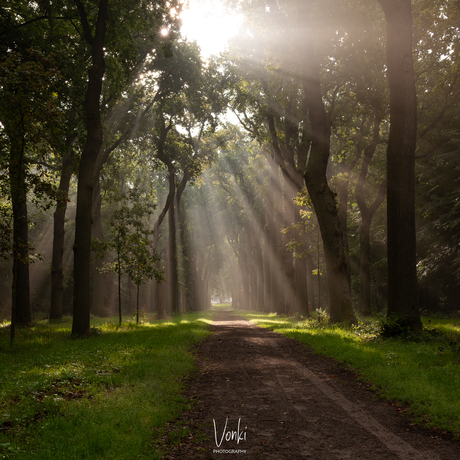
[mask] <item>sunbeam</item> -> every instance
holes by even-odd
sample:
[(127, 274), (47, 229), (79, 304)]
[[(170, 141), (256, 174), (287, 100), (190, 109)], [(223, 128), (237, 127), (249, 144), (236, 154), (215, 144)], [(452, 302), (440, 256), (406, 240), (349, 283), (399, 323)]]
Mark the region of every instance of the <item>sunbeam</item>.
[(242, 23), (242, 17), (234, 11), (229, 11), (222, 1), (200, 0), (190, 0), (188, 8), (184, 10), (181, 16), (182, 20), (182, 32), (189, 40), (196, 41), (201, 49), (202, 56), (206, 58), (224, 51), (230, 39), (238, 34), (239, 25)]

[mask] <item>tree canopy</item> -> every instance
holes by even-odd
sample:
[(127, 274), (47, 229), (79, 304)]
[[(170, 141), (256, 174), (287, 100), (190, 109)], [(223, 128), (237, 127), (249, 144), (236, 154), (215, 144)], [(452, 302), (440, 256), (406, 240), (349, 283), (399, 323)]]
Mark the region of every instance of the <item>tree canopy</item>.
[[(458, 182), (459, 10), (455, 2), (415, 0), (337, 1), (230, 1), (226, 4), (245, 17), (239, 34), (222, 54), (203, 60), (199, 47), (183, 38), (180, 27), (181, 1), (67, 1), (59, 3), (6, 0), (0, 7), (0, 188), (2, 192), (0, 219), (2, 290), (0, 316), (11, 316), (14, 325), (30, 325), (34, 308), (55, 319), (72, 312), (74, 335), (90, 334), (90, 315), (113, 310), (118, 285), (119, 315), (141, 305), (161, 315), (208, 307), (215, 296), (231, 298), (235, 306), (307, 316), (324, 307), (333, 322), (354, 323), (357, 316), (383, 311), (420, 329), (420, 310), (454, 312), (460, 276)], [(131, 214), (141, 203), (137, 197), (124, 204), (112, 198), (144, 193), (146, 211), (115, 248), (113, 228), (127, 228), (132, 224), (120, 221), (122, 209)], [(104, 268), (114, 260), (96, 258), (94, 238), (118, 253), (118, 282)]]

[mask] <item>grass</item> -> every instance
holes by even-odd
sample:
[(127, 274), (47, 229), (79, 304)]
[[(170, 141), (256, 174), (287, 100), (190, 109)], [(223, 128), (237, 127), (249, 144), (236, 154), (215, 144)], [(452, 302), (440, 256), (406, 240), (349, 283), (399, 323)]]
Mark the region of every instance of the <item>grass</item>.
[(119, 328), (115, 322), (99, 320), (94, 322), (95, 332), (90, 338), (70, 340), (70, 321), (54, 324), (40, 322), (31, 329), (20, 329), (13, 347), (9, 346), (9, 331), (5, 326), (0, 328), (0, 459), (42, 460), (49, 459), (158, 459), (163, 454), (157, 449), (154, 437), (159, 436), (160, 428), (186, 408), (186, 402), (180, 395), (182, 377), (193, 369), (193, 357), (189, 351), (192, 344), (202, 340), (207, 336), (213, 312), (202, 312), (179, 316), (170, 320), (158, 321), (137, 325), (127, 321)]
[(214, 311), (227, 311), (232, 309), (232, 304), (230, 303), (225, 303), (219, 304), (215, 303), (217, 304), (212, 304), (210, 309)]
[(385, 338), (377, 337), (377, 322), (362, 323), (351, 329), (310, 320), (300, 320), (289, 317), (243, 311), (237, 312), (258, 325), (286, 335), (309, 345), (318, 353), (334, 358), (353, 367), (361, 379), (372, 384), (380, 395), (398, 404), (406, 406), (417, 422), (433, 429), (441, 429), (453, 433), (456, 438), (460, 437), (460, 324), (454, 321), (422, 318), (426, 330), (408, 340), (403, 338)]

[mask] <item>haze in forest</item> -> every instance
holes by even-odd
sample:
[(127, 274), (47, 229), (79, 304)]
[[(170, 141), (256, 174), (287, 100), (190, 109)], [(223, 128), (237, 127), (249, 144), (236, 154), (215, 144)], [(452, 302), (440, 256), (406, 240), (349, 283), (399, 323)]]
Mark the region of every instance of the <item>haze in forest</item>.
[(204, 0), (191, 0), (186, 8), (180, 16), (182, 21), (181, 31), (186, 38), (191, 41), (196, 41), (200, 47), (202, 56), (208, 58), (212, 55), (216, 55), (225, 50), (228, 45), (229, 40), (238, 34), (239, 30), (239, 26), (242, 21), (242, 17), (226, 6), (224, 2)]
[(29, 326), (37, 315), (57, 319), (73, 314), (73, 335), (91, 334), (91, 316), (130, 315), (154, 314), (159, 317), (210, 308), (211, 300), (231, 300), (233, 307), (306, 317), (324, 315), (334, 322), (350, 324), (365, 316), (380, 314), (395, 317), (414, 330), (421, 329), (420, 312), (456, 313), (460, 286), (458, 154), (459, 46), (458, 22), (460, 13), (455, 3), (399, 0), (353, 1), (225, 2), (239, 14), (231, 17), (220, 2), (194, 2), (188, 14), (179, 0), (114, 4), (105, 0), (64, 2), (60, 5), (6, 0), (0, 8), (0, 186), (2, 193), (0, 212), (1, 255), (0, 318), (12, 321), (12, 341), (16, 325)]

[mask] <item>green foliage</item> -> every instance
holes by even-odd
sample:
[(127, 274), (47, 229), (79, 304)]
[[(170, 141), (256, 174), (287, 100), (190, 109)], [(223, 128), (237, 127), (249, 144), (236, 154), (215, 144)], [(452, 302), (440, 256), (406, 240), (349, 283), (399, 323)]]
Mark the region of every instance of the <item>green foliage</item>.
[(12, 246), (12, 237), (11, 233), (12, 227), (12, 217), (13, 219), (11, 203), (7, 200), (5, 198), (1, 198), (0, 203), (0, 257), (6, 260), (9, 258)]
[(422, 308), (432, 313), (436, 311), (455, 312), (459, 310), (457, 301), (460, 293), (460, 253), (458, 249), (460, 242), (460, 206), (459, 179), (460, 163), (459, 159), (460, 143), (460, 133), (457, 129), (441, 132), (440, 139), (449, 143), (435, 157), (428, 160), (419, 166), (419, 205), (418, 209), (420, 218), (419, 236), (419, 261), (417, 267)]
[(396, 337), (401, 337), (408, 338), (412, 335), (412, 331), (410, 319), (404, 316), (394, 315), (389, 316), (381, 320), (381, 329), (380, 333), (383, 337), (387, 338)]
[(316, 315), (318, 323), (323, 324), (329, 324), (330, 322), (330, 316), (327, 310), (326, 309), (318, 308), (316, 311)]
[(148, 198), (142, 197), (135, 188), (124, 194), (118, 195), (118, 207), (113, 213), (110, 219), (110, 235), (107, 242), (102, 242), (96, 239), (93, 242), (93, 251), (100, 257), (107, 249), (115, 252), (115, 258), (111, 263), (104, 263), (103, 272), (125, 272), (138, 287), (152, 277), (161, 282), (164, 273), (154, 268), (154, 263), (160, 260), (153, 247), (153, 230), (148, 229), (148, 217), (153, 214), (154, 206)]
[(406, 317), (397, 315), (392, 315), (390, 316), (386, 316), (379, 321), (379, 335), (384, 338), (398, 338), (402, 340), (417, 342), (430, 340), (438, 336), (443, 335), (441, 331), (433, 327), (424, 328), (420, 331), (414, 331), (410, 319)]
[(153, 237), (153, 230), (149, 229), (148, 218), (153, 214), (154, 208), (149, 196), (143, 195), (137, 188), (133, 188), (124, 194), (115, 194), (114, 197), (117, 201), (117, 206), (110, 219), (110, 233), (107, 241), (101, 241), (96, 238), (92, 239), (92, 249), (96, 257), (103, 257), (106, 251), (112, 251), (114, 255), (112, 262), (104, 262), (101, 271), (105, 273), (113, 272), (118, 274), (118, 298), (119, 320), (121, 325), (121, 273), (127, 274), (137, 287), (137, 319), (139, 315), (139, 287), (148, 280), (154, 278), (159, 282), (163, 279), (163, 272), (153, 265), (160, 260), (155, 251)]
[[(50, 140), (63, 118), (54, 92), (58, 85), (61, 77), (53, 57), (36, 48), (30, 48), (21, 52), (12, 50), (4, 55), (0, 55), (0, 98), (3, 102), (0, 106), (0, 164), (2, 171), (0, 175), (0, 189), (2, 193), (0, 216), (0, 256), (5, 259), (16, 257), (29, 264), (41, 256), (34, 254), (27, 255), (22, 249), (27, 246), (31, 252), (32, 248), (28, 241), (23, 241), (21, 250), (13, 247), (12, 231), (13, 210), (26, 201), (46, 211), (60, 197), (52, 174), (42, 165), (52, 156)], [(33, 225), (29, 218), (28, 224)]]

